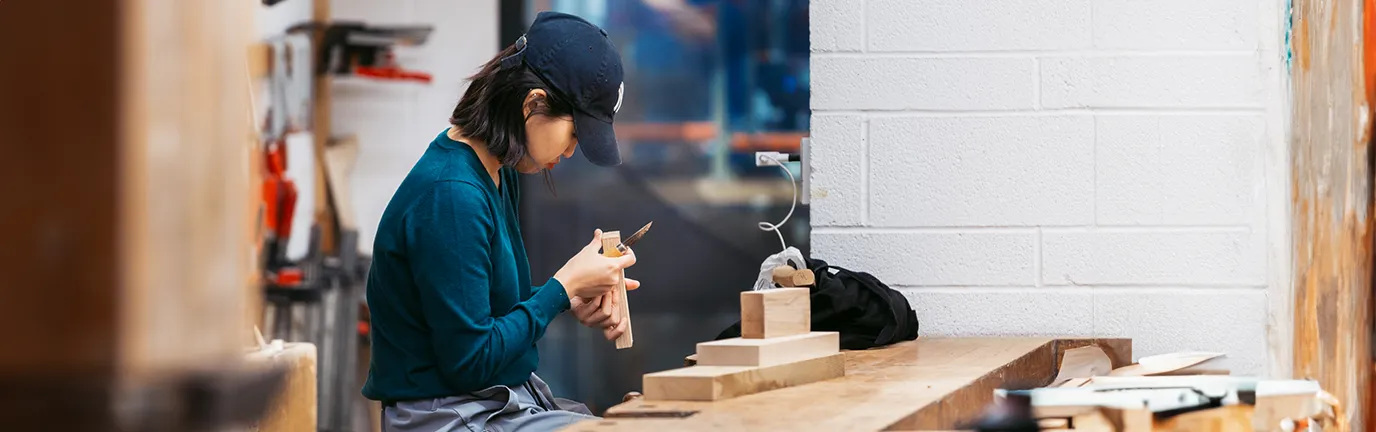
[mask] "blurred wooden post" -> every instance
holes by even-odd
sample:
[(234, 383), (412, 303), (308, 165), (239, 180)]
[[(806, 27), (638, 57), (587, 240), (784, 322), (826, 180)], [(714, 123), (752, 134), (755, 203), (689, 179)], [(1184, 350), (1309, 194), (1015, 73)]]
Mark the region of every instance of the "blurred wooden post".
[(1370, 353), (1372, 269), (1372, 170), (1368, 110), (1362, 60), (1362, 0), (1317, 1), (1298, 0), (1293, 3), (1294, 13), (1292, 47), (1293, 106), (1292, 179), (1294, 275), (1294, 377), (1313, 378), (1343, 402), (1354, 430), (1363, 430), (1369, 423), (1366, 410), (1372, 366)]
[[(252, 27), (252, 3), (167, 0), (92, 0), (83, 2), (21, 1), (0, 5), (0, 36), (12, 61), (0, 73), (0, 189), (5, 203), (0, 222), (9, 235), (0, 264), (6, 290), (0, 308), (6, 349), (0, 349), (0, 414), (9, 430), (116, 430), (115, 403), (135, 412), (161, 400), (140, 398), (145, 390), (239, 361), (250, 328), (244, 321), (246, 275), (253, 264), (246, 238), (249, 188), (247, 48)], [(166, 415), (168, 421), (197, 421)]]
[(7, 2), (0, 6), (0, 38), (5, 41), (7, 67), (0, 68), (0, 168), (0, 194), (5, 202), (0, 221), (8, 235), (0, 259), (4, 299), (0, 303), (0, 328), (5, 330), (5, 349), (0, 349), (0, 415), (10, 430), (109, 430), (109, 394), (105, 392), (117, 369), (121, 261), (120, 118), (119, 56), (122, 8), (118, 1), (84, 1), (77, 14), (70, 3), (41, 1)]

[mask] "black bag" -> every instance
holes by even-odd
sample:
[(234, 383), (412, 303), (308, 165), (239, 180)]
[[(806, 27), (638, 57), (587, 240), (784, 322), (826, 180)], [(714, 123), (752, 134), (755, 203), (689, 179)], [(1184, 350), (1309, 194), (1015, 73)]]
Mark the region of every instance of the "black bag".
[[(915, 312), (902, 294), (892, 289), (868, 273), (851, 271), (840, 267), (830, 266), (823, 260), (808, 259), (808, 266), (815, 276), (815, 283), (810, 294), (812, 331), (835, 331), (840, 333), (840, 348), (850, 350), (859, 350), (888, 345), (918, 338), (919, 324)], [(719, 333), (717, 340), (740, 337), (740, 322)]]

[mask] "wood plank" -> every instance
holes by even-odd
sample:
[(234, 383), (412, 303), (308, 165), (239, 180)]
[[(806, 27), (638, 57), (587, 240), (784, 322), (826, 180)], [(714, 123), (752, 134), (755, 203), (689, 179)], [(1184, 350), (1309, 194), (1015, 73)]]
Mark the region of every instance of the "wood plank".
[(765, 339), (755, 339), (735, 338), (699, 343), (696, 348), (698, 364), (708, 366), (769, 366), (825, 356), (839, 352), (839, 332), (811, 332), (803, 334)]
[[(1079, 342), (1046, 338), (920, 338), (914, 341), (864, 351), (843, 351), (846, 361), (846, 375), (840, 378), (713, 402), (633, 400), (610, 408), (601, 420), (585, 422), (567, 429), (572, 431), (615, 430), (635, 431), (648, 430), (702, 431), (715, 430), (850, 430), (856, 431), (953, 429), (992, 400), (994, 388), (1031, 388), (1054, 378), (1056, 347), (1089, 344)], [(1130, 347), (1122, 339), (1089, 339), (1105, 346), (1115, 346), (1115, 352), (1130, 354)], [(928, 423), (921, 427), (913, 414), (943, 404), (949, 406), (944, 418), (940, 409), (926, 412)], [(961, 391), (973, 387), (978, 390)]]
[(1365, 430), (1370, 424), (1365, 407), (1370, 397), (1372, 306), (1372, 200), (1371, 122), (1366, 96), (1361, 55), (1365, 41), (1362, 37), (1363, 1), (1294, 0), (1292, 49), (1294, 53), (1291, 165), (1294, 299), (1293, 377), (1314, 379), (1346, 405), (1348, 421), (1354, 430)]
[[(623, 270), (617, 286), (609, 295), (616, 296), (618, 309), (623, 320), (627, 322), (625, 332), (615, 340), (616, 349), (623, 349), (632, 347), (634, 342), (627, 293), (625, 285), (625, 275)], [(602, 233), (602, 247), (604, 256), (613, 257), (618, 257), (623, 254), (616, 248), (621, 242), (620, 231), (608, 231)]]
[(1115, 369), (1111, 372), (1113, 376), (1141, 376), (1164, 375), (1194, 366), (1223, 356), (1223, 353), (1201, 352), (1178, 352), (1140, 358), (1137, 364)]
[(743, 338), (756, 339), (778, 337), (809, 333), (811, 324), (810, 305), (810, 290), (806, 288), (777, 288), (767, 290), (742, 292), (740, 296), (742, 321), (741, 332)]
[(649, 401), (712, 401), (759, 393), (777, 389), (799, 386), (844, 376), (845, 370), (844, 354), (836, 353), (821, 357), (763, 367), (729, 366), (695, 366), (648, 374), (643, 377), (644, 398)]

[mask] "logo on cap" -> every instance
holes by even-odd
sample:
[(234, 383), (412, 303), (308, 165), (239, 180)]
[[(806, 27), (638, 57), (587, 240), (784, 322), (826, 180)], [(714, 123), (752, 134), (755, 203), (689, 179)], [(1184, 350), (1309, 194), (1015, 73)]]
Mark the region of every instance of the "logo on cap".
[(622, 105), (623, 98), (624, 94), (624, 82), (622, 82), (619, 87), (618, 92), (618, 99), (614, 107), (614, 113), (617, 113)]

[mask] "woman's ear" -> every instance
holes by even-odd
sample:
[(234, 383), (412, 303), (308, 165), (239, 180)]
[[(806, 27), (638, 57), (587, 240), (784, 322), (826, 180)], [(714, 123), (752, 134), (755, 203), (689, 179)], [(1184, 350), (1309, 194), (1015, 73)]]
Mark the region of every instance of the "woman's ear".
[(528, 118), (541, 101), (545, 100), (547, 96), (547, 92), (543, 89), (536, 88), (529, 91), (523, 103), (523, 117)]

